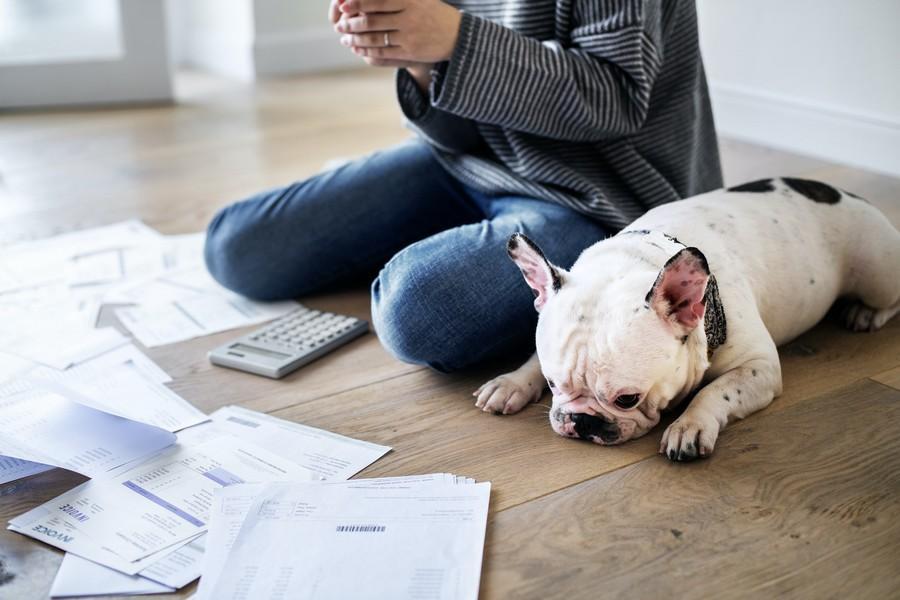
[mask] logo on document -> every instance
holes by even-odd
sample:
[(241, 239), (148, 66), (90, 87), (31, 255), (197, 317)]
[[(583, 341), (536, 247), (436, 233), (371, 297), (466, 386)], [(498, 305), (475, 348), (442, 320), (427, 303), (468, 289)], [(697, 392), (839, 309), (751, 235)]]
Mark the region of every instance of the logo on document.
[(73, 541), (74, 537), (66, 534), (63, 532), (48, 528), (39, 524), (32, 529), (36, 532), (66, 543)]

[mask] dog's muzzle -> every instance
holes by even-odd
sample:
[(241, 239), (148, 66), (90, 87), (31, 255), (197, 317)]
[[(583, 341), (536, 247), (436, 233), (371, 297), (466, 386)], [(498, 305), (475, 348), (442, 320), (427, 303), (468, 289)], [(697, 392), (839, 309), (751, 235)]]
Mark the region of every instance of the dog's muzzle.
[(594, 438), (599, 438), (602, 443), (613, 443), (620, 437), (620, 431), (617, 423), (605, 419), (601, 416), (584, 413), (573, 413), (568, 416), (574, 424), (575, 431), (579, 438), (594, 441)]

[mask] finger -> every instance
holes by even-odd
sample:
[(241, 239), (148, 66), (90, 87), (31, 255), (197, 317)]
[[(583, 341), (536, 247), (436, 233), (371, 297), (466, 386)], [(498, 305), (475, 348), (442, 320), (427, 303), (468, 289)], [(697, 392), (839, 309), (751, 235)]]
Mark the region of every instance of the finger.
[(366, 48), (352, 47), (352, 51), (358, 56), (369, 59), (409, 60), (409, 58), (400, 47), (392, 46), (390, 47)]
[(346, 14), (366, 12), (370, 13), (381, 12), (391, 12), (403, 10), (407, 5), (409, 0), (345, 0), (340, 9)]
[(398, 20), (395, 13), (386, 13), (384, 14), (362, 14), (350, 17), (345, 16), (336, 24), (335, 29), (341, 33), (361, 33), (379, 31), (393, 31), (398, 29)]
[(392, 46), (398, 46), (395, 39), (396, 31), (393, 35), (387, 32), (380, 32), (376, 33), (356, 34), (346, 34), (341, 36), (340, 41), (341, 44), (348, 47), (369, 48), (381, 48), (390, 47), (384, 43), (387, 42)]
[(334, 25), (340, 20), (342, 14), (339, 8), (339, 4), (340, 0), (331, 0), (329, 7), (329, 13), (328, 17), (330, 22)]

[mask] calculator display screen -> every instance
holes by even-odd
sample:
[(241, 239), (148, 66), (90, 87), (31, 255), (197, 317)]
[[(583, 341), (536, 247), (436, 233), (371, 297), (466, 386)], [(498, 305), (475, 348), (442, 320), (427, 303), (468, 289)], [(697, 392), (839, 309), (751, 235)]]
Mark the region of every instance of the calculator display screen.
[(240, 343), (229, 346), (229, 350), (234, 350), (251, 354), (255, 354), (277, 359), (285, 359), (290, 357), (290, 355), (285, 354), (257, 347), (250, 346)]

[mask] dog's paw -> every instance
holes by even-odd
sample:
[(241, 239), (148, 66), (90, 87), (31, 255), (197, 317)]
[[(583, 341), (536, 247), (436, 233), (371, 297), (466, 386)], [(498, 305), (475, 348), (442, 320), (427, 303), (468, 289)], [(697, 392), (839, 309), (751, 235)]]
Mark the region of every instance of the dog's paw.
[(688, 461), (709, 456), (713, 451), (719, 431), (719, 423), (713, 418), (686, 412), (667, 428), (663, 434), (660, 445), (659, 452), (674, 461)]
[(513, 373), (501, 375), (485, 383), (477, 390), (473, 394), (476, 398), (475, 406), (486, 412), (491, 412), (495, 414), (514, 414), (523, 409), (526, 405), (539, 399), (542, 391), (542, 386), (537, 385), (533, 382), (526, 381), (524, 377), (518, 377)]
[(852, 331), (857, 332), (871, 332), (879, 329), (898, 312), (898, 307), (894, 307), (887, 309), (875, 309), (859, 301), (847, 303), (842, 312), (841, 318), (845, 326)]

